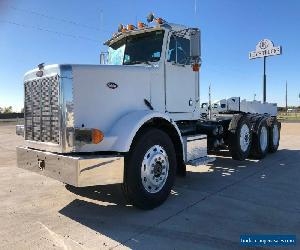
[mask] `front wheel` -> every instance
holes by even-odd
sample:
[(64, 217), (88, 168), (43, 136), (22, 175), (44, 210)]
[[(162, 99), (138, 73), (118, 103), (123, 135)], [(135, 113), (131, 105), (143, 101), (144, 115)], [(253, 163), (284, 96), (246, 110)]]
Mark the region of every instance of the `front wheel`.
[(174, 183), (176, 168), (176, 158), (174, 146), (169, 136), (164, 132), (158, 129), (152, 128), (145, 131), (134, 143), (128, 155), (125, 159), (125, 172), (123, 188), (124, 193), (131, 204), (143, 209), (151, 209), (160, 205), (166, 200)]

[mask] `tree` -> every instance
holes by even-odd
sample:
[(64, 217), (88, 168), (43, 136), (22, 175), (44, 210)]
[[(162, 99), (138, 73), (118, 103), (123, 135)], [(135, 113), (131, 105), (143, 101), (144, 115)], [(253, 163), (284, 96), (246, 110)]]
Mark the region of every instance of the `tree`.
[(4, 114), (11, 113), (13, 112), (12, 107), (13, 106), (8, 106), (10, 107), (4, 107), (3, 112)]

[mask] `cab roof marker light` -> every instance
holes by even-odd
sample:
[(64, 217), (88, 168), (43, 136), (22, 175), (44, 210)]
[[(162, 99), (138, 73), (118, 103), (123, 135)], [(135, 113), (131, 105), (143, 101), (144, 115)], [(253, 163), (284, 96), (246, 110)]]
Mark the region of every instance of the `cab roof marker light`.
[(154, 20), (158, 23), (156, 24), (161, 24), (165, 23), (165, 20), (161, 18), (157, 18)]
[(127, 30), (133, 30), (137, 28), (133, 25), (131, 24), (130, 24), (127, 25)]
[(139, 29), (143, 29), (144, 28), (148, 26), (144, 23), (140, 21), (139, 20), (137, 25)]

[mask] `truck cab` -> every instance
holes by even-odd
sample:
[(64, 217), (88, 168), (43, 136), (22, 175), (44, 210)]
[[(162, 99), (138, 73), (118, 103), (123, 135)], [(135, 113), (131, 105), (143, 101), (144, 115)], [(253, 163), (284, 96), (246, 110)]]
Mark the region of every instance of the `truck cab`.
[[(174, 120), (183, 120), (198, 119), (199, 109), (199, 68), (195, 69), (195, 65), (199, 65), (200, 59), (200, 33), (198, 29), (185, 27), (185, 26), (167, 23), (163, 23), (156, 26), (132, 30), (126, 30), (118, 34), (104, 44), (109, 45), (108, 54), (108, 65), (126, 65), (143, 67), (149, 74), (146, 84), (141, 83), (140, 88), (146, 88), (150, 90), (148, 100), (154, 110), (164, 113), (168, 113)], [(136, 78), (131, 81), (136, 81)], [(137, 80), (142, 81), (142, 79)]]

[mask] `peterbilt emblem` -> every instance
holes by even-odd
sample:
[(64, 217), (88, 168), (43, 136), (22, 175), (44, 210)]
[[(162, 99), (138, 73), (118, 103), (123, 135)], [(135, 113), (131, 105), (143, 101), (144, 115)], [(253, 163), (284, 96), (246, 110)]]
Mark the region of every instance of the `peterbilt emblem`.
[(42, 77), (43, 76), (43, 72), (44, 71), (40, 70), (36, 72), (36, 76), (38, 77)]
[(106, 84), (108, 88), (113, 89), (115, 89), (119, 86), (115, 83), (113, 82), (109, 82)]

